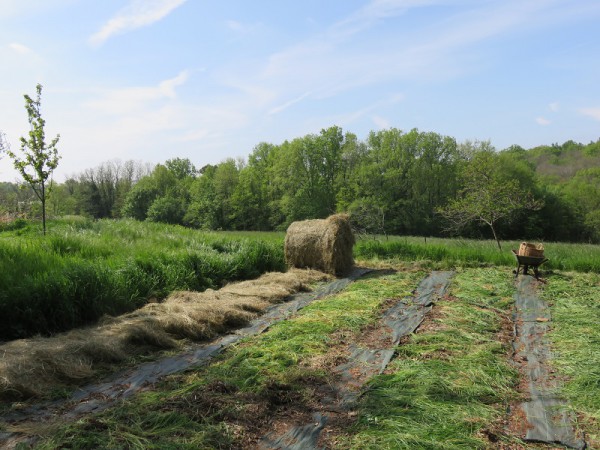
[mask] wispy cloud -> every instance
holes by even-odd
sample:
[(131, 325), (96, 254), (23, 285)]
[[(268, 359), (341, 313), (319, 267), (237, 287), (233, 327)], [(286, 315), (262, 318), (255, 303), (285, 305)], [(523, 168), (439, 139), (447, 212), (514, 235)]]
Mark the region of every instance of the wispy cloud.
[(557, 102), (552, 102), (554, 103), (550, 103), (549, 106), (550, 111), (554, 112), (558, 112), (560, 109), (560, 104)]
[(90, 44), (97, 46), (101, 45), (107, 40), (113, 36), (147, 26), (159, 21), (168, 15), (174, 10), (185, 3), (188, 0), (132, 0), (129, 5), (120, 11), (112, 18), (106, 22), (101, 29), (90, 37)]
[(598, 121), (600, 121), (600, 107), (590, 107), (588, 108), (583, 108), (579, 109), (579, 112), (584, 115), (592, 118)]
[[(357, 110), (346, 113), (330, 118), (329, 122), (337, 124), (341, 126), (347, 126), (367, 115), (372, 114), (371, 119), (378, 125), (390, 125), (377, 113), (382, 110), (405, 100), (404, 94), (398, 93), (367, 105)], [(387, 126), (383, 126), (385, 129)]]
[(542, 126), (547, 126), (551, 124), (551, 121), (543, 117), (538, 117), (535, 119), (536, 123), (537, 123)]
[(382, 117), (378, 115), (372, 116), (372, 120), (375, 125), (378, 129), (385, 129), (390, 128), (391, 124), (389, 120)]
[(31, 54), (34, 52), (30, 48), (22, 44), (18, 43), (10, 43), (8, 46), (15, 52), (21, 55), (26, 55)]
[(296, 98), (286, 102), (282, 104), (271, 109), (268, 113), (270, 115), (276, 114), (281, 112), (290, 107), (300, 102), (306, 98), (312, 93), (310, 92), (305, 92), (305, 93)]
[(243, 23), (239, 21), (235, 20), (229, 20), (225, 23), (228, 29), (236, 33), (244, 35), (251, 33), (258, 29), (262, 25), (257, 23), (251, 24)]
[[(472, 56), (484, 41), (491, 39), (513, 39), (515, 34), (534, 21), (536, 27), (542, 27), (555, 22), (557, 14), (552, 8), (561, 9), (561, 2), (546, 7), (546, 3), (533, 0), (509, 0), (505, 2), (483, 2), (459, 0), (372, 0), (364, 6), (311, 37), (271, 54), (257, 77), (256, 82), (273, 87), (281, 86), (280, 91), (289, 91), (292, 85), (297, 95), (310, 90), (315, 98), (326, 98), (356, 89), (392, 81), (409, 80), (447, 80), (480, 68), (486, 61)], [(442, 5), (465, 5), (469, 8), (457, 8), (457, 13), (445, 16), (443, 20), (436, 19), (435, 15), (416, 30), (407, 27), (405, 32), (390, 36), (385, 45), (381, 45), (381, 41), (372, 39), (371, 30), (384, 22), (394, 22), (401, 28), (399, 18), (415, 9), (420, 9)]]
[(146, 108), (148, 103), (157, 100), (171, 99), (176, 99), (176, 88), (184, 84), (189, 78), (189, 71), (182, 71), (176, 77), (162, 81), (156, 86), (133, 87), (110, 90), (102, 93), (101, 97), (86, 104), (87, 107), (109, 114), (128, 114)]
[(332, 26), (329, 32), (340, 37), (346, 37), (360, 32), (372, 26), (380, 21), (403, 14), (409, 10), (415, 8), (451, 2), (451, 0), (371, 0), (367, 4), (350, 15)]

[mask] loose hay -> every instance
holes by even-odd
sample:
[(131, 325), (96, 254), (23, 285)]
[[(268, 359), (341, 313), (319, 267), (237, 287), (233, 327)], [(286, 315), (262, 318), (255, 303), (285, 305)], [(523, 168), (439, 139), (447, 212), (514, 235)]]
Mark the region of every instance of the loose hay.
[(309, 283), (329, 279), (328, 275), (314, 270), (294, 270), (283, 273), (268, 273), (255, 280), (230, 284), (218, 291), (210, 290), (203, 292), (175, 292), (162, 303), (150, 303), (136, 311), (116, 318), (105, 317), (97, 326), (79, 330), (75, 330), (48, 338), (39, 337), (14, 341), (0, 345), (0, 400), (18, 400), (34, 397), (41, 397), (59, 389), (79, 385), (96, 376), (99, 370), (109, 370), (135, 356), (159, 350), (177, 348), (185, 338), (195, 341), (209, 340), (233, 328), (245, 325), (272, 304), (283, 301), (286, 297), (297, 292), (309, 290)]
[(355, 242), (348, 215), (338, 214), (325, 219), (310, 220), (294, 222), (288, 227), (285, 240), (285, 256), (287, 264), (291, 267), (317, 269), (336, 276), (342, 276), (348, 273), (354, 265), (352, 249)]

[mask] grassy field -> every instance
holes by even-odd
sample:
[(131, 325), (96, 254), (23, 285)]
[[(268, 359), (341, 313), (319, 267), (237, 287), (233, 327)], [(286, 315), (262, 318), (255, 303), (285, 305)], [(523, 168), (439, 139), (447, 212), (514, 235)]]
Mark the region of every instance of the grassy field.
[[(446, 267), (462, 266), (469, 267), (475, 267), (488, 265), (499, 266), (516, 266), (516, 260), (510, 249), (519, 249), (520, 241), (506, 241), (502, 243), (503, 250), (499, 252), (495, 241), (485, 240), (451, 239), (415, 237), (406, 237), (392, 236), (388, 238), (380, 237), (376, 239), (363, 239), (358, 242), (355, 248), (355, 255), (359, 258), (364, 259), (435, 262), (437, 266)], [(588, 244), (544, 243), (545, 249), (545, 256), (550, 260), (540, 267), (544, 270), (568, 270), (600, 273), (600, 246)]]
[[(457, 269), (447, 300), (438, 302), (419, 330), (397, 347), (397, 355), (384, 374), (374, 377), (346, 421), (330, 424), (325, 444), (330, 449), (547, 449), (551, 447), (523, 442), (509, 430), (508, 407), (523, 400), (519, 373), (510, 363), (514, 285), (511, 270), (516, 264), (510, 250), (519, 244), (504, 242), (504, 252), (499, 252), (494, 242), (395, 237), (359, 240), (354, 255), (368, 266), (393, 267), (396, 271), (375, 273), (356, 282), (340, 294), (313, 303), (291, 319), (272, 326), (268, 331), (230, 348), (212, 364), (170, 377), (155, 390), (139, 395), (100, 414), (86, 417), (76, 422), (41, 431), (47, 436), (36, 448), (131, 448), (148, 449), (246, 448), (276, 423), (302, 417), (319, 406), (319, 387), (335, 378), (332, 368), (348, 357), (348, 345), (378, 320), (379, 313), (389, 299), (407, 297), (431, 267)], [(87, 309), (92, 308), (95, 315), (130, 308), (167, 295), (171, 290), (216, 287), (229, 280), (254, 277), (262, 271), (283, 269), (282, 233), (205, 233), (176, 227), (124, 221), (91, 222), (73, 219), (51, 223), (49, 236), (43, 238), (26, 224), (0, 232), (0, 291), (1, 325), (15, 328), (22, 318), (51, 320), (55, 307), (63, 314), (61, 325), (70, 326), (82, 312), (87, 320), (93, 320)], [(564, 381), (563, 393), (572, 406), (579, 430), (584, 432), (590, 448), (600, 449), (600, 326), (600, 246), (545, 243), (548, 258), (541, 294), (550, 303), (553, 320), (550, 334), (557, 377)], [(71, 305), (62, 297), (67, 294), (75, 301)], [(43, 303), (50, 293), (51, 304)]]
[[(317, 408), (320, 400), (319, 386), (335, 379), (331, 368), (349, 355), (346, 345), (375, 323), (386, 299), (407, 296), (426, 272), (411, 269), (392, 273), (377, 273), (355, 283), (341, 293), (314, 303), (289, 320), (275, 325), (267, 332), (230, 349), (211, 365), (170, 377), (153, 392), (142, 394), (103, 413), (50, 431), (53, 436), (35, 448), (46, 449), (67, 448), (242, 449), (283, 421), (294, 420)], [(507, 429), (509, 405), (520, 402), (524, 396), (519, 390), (519, 372), (510, 364), (512, 328), (510, 316), (514, 288), (504, 269), (480, 269), (460, 268), (452, 282), (449, 298), (435, 305), (434, 312), (414, 335), (400, 345), (396, 357), (386, 371), (372, 379), (356, 407), (344, 422), (334, 422), (328, 426), (325, 444), (328, 448), (351, 449), (547, 449), (555, 447), (523, 442)], [(600, 320), (598, 307), (582, 321), (560, 312), (569, 303), (561, 280), (568, 280), (578, 286), (577, 312), (597, 297), (598, 279), (585, 274), (552, 275), (545, 294), (555, 300), (554, 308), (556, 333), (552, 333), (553, 345), (561, 351), (555, 367), (566, 380), (565, 390), (579, 419), (578, 427), (585, 432), (591, 448), (598, 448), (598, 424), (599, 398), (597, 346), (600, 330), (583, 328)]]
[(207, 233), (175, 226), (129, 221), (91, 221), (79, 218), (50, 222), (48, 236), (43, 236), (31, 225), (0, 232), (0, 339), (8, 339), (40, 333), (45, 334), (65, 330), (94, 321), (105, 314), (114, 315), (135, 309), (151, 299), (161, 299), (174, 290), (203, 290), (207, 288), (217, 288), (230, 281), (254, 278), (267, 271), (284, 270), (283, 250), (279, 238), (269, 239), (267, 235), (242, 236), (229, 233)]
[[(230, 232), (203, 232), (175, 226), (124, 220), (116, 221), (94, 221), (73, 217), (50, 222), (48, 237), (41, 236), (38, 225), (21, 220), (3, 224), (0, 230), (0, 339), (10, 339), (38, 334), (50, 334), (93, 322), (104, 315), (115, 315), (138, 308), (150, 300), (163, 298), (175, 290), (217, 288), (230, 281), (253, 278), (266, 271), (285, 270), (283, 250), (284, 233)], [(355, 258), (375, 262), (384, 260), (393, 262), (418, 261), (426, 267), (448, 267), (517, 266), (510, 249), (518, 247), (519, 242), (504, 242), (504, 251), (500, 252), (493, 241), (405, 237), (360, 239), (355, 247)], [(600, 246), (546, 243), (546, 256), (551, 260), (542, 267), (546, 270), (571, 270), (600, 273)]]

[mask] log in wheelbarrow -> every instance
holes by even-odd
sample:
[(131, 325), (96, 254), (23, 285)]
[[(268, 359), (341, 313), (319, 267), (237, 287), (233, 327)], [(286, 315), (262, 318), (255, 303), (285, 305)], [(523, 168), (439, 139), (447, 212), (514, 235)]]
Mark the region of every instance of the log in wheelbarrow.
[(538, 257), (536, 256), (529, 256), (521, 255), (515, 250), (511, 250), (517, 260), (518, 264), (517, 269), (513, 273), (515, 274), (515, 278), (518, 276), (522, 268), (522, 273), (527, 276), (529, 268), (532, 268), (536, 279), (540, 278), (539, 277), (539, 266), (549, 260), (543, 256)]

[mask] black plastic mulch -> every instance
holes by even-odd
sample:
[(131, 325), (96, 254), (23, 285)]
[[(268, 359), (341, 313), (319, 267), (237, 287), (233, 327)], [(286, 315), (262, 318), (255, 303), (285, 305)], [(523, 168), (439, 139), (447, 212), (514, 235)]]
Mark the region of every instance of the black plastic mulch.
[(575, 434), (571, 415), (568, 411), (568, 405), (558, 392), (560, 384), (551, 374), (548, 365), (551, 355), (550, 347), (545, 335), (551, 328), (551, 316), (546, 302), (539, 298), (536, 293), (537, 282), (530, 276), (521, 276), (517, 282), (517, 291), (515, 295), (515, 326), (514, 357), (516, 361), (521, 363), (526, 379), (530, 396), (530, 400), (519, 405), (527, 420), (525, 436), (520, 436), (527, 441), (540, 442), (552, 444), (560, 444), (570, 448), (579, 449), (586, 449), (586, 442)]
[(414, 332), (424, 320), (425, 316), (432, 308), (434, 303), (444, 296), (454, 272), (435, 271), (421, 282), (413, 296), (400, 300), (383, 313), (381, 329), (376, 331), (383, 339), (378, 340), (390, 342), (387, 348), (363, 348), (354, 346), (348, 362), (335, 368), (334, 372), (338, 374), (338, 380), (333, 386), (332, 395), (321, 398), (321, 405), (324, 412), (314, 412), (312, 423), (291, 427), (282, 435), (270, 433), (261, 440), (259, 447), (264, 450), (304, 450), (317, 449), (320, 435), (327, 423), (328, 417), (327, 413), (334, 414), (350, 410), (355, 405), (365, 383), (370, 378), (383, 372), (395, 354), (395, 349), (401, 338)]
[[(25, 409), (9, 413), (0, 418), (0, 426), (27, 423), (41, 423), (51, 421), (59, 417), (63, 420), (72, 420), (87, 414), (103, 411), (119, 400), (127, 398), (138, 392), (149, 389), (163, 377), (197, 366), (208, 363), (210, 359), (221, 353), (228, 347), (246, 337), (262, 333), (272, 325), (287, 318), (313, 301), (338, 292), (363, 275), (371, 271), (371, 269), (356, 268), (347, 276), (322, 285), (310, 292), (294, 294), (287, 301), (269, 307), (264, 314), (254, 320), (247, 326), (220, 338), (209, 344), (198, 345), (184, 353), (143, 364), (115, 375), (103, 382), (79, 388), (69, 399), (41, 404)], [(20, 442), (31, 442), (36, 439), (19, 433), (5, 432), (0, 431), (0, 448), (12, 448)]]

